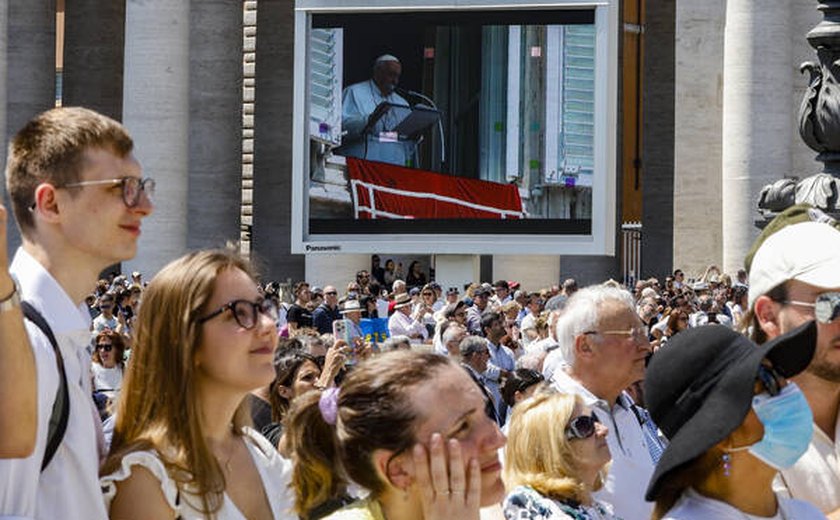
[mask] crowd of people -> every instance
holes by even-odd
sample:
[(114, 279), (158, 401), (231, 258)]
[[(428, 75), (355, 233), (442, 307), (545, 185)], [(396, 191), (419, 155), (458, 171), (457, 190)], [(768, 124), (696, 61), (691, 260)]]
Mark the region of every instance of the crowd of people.
[[(630, 288), (611, 280), (580, 288), (573, 278), (548, 288), (529, 288), (510, 280), (442, 288), (415, 262), (407, 270), (377, 257), (342, 290), (297, 282), (286, 296), (275, 282), (261, 281), (247, 261), (231, 250), (197, 250), (169, 263), (145, 284), (140, 273), (97, 280), (104, 268), (133, 256), (142, 220), (153, 212), (154, 180), (142, 179), (129, 136), (119, 124), (90, 110), (62, 107), (37, 116), (11, 142), (7, 171), (12, 208), (24, 239), (8, 271), (0, 269), (0, 383), (6, 393), (0, 412), (0, 516), (20, 518), (173, 518), (349, 520), (479, 519), (658, 519), (763, 518), (796, 519), (840, 518), (840, 466), (837, 443), (840, 426), (840, 225), (812, 208), (793, 207), (760, 235), (744, 269), (730, 276), (713, 266), (691, 281), (679, 269), (664, 279), (639, 280)], [(6, 262), (4, 233), (0, 237), (0, 264)]]

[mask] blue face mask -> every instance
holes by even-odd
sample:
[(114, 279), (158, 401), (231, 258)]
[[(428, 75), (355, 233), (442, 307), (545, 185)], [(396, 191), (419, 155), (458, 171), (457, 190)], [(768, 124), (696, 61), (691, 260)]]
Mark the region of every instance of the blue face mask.
[(777, 396), (770, 396), (767, 392), (754, 396), (752, 407), (764, 427), (764, 436), (759, 442), (748, 447), (749, 452), (770, 466), (778, 470), (789, 468), (806, 452), (813, 434), (813, 416), (805, 397), (795, 383), (789, 382)]

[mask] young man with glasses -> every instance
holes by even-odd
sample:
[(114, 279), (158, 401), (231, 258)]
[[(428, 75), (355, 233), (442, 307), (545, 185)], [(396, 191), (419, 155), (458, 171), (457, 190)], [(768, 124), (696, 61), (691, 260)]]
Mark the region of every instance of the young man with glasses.
[[(90, 110), (79, 108), (54, 108), (35, 117), (18, 132), (10, 143), (7, 166), (7, 188), (23, 242), (9, 269), (16, 282), (16, 292), (7, 293), (0, 278), (0, 309), (17, 306), (18, 297), (29, 302), (45, 318), (63, 355), (57, 358), (47, 334), (30, 322), (25, 323), (37, 370), (37, 434), (34, 452), (26, 458), (0, 460), (0, 515), (31, 518), (107, 518), (97, 475), (103, 446), (101, 428), (91, 398), (89, 343), (91, 318), (83, 301), (95, 285), (100, 272), (108, 266), (134, 257), (143, 219), (151, 214), (154, 181), (142, 178), (141, 166), (132, 154), (133, 142), (121, 124)], [(42, 469), (46, 454), (50, 419), (57, 395), (64, 395), (59, 360), (63, 360), (69, 408), (66, 430), (51, 461)]]
[[(761, 343), (777, 337), (810, 320), (817, 321), (817, 347), (809, 367), (793, 378), (808, 400), (814, 419), (814, 432), (808, 451), (791, 468), (780, 471), (773, 488), (782, 495), (811, 502), (831, 518), (840, 517), (840, 466), (838, 462), (840, 427), (840, 318), (840, 231), (828, 223), (807, 221), (788, 225), (776, 231), (759, 244), (750, 264), (749, 308), (752, 317), (754, 342)], [(777, 220), (787, 218), (784, 212)]]

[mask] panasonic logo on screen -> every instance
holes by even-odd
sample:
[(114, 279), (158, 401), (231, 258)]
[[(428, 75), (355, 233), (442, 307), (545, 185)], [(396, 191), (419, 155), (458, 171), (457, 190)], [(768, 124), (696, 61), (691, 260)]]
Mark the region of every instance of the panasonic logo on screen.
[(319, 246), (306, 244), (305, 247), (306, 252), (333, 252), (342, 250), (340, 245), (335, 245)]

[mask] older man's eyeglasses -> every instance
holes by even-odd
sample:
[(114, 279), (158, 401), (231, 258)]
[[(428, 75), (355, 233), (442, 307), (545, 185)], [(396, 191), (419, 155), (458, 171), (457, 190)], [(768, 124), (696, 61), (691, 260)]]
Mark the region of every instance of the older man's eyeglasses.
[(567, 440), (578, 439), (585, 439), (591, 437), (595, 432), (596, 428), (595, 424), (600, 422), (593, 411), (590, 415), (584, 415), (573, 418), (566, 427), (565, 432)]
[(136, 207), (139, 203), (142, 192), (151, 200), (154, 194), (156, 183), (154, 179), (150, 178), (142, 178), (131, 176), (126, 177), (111, 179), (91, 181), (83, 181), (64, 185), (63, 188), (71, 188), (101, 185), (109, 185), (113, 187), (120, 186), (123, 201), (127, 207), (131, 208)]
[(589, 335), (613, 335), (629, 337), (639, 341), (648, 341), (648, 329), (644, 326), (636, 326), (638, 327), (633, 327), (628, 330), (617, 330), (595, 331), (587, 331), (582, 334)]
[(239, 299), (241, 300), (234, 300), (225, 304), (215, 311), (197, 320), (198, 323), (201, 324), (219, 315), (228, 310), (231, 311), (236, 322), (243, 328), (248, 330), (252, 329), (257, 325), (259, 313), (268, 316), (271, 320), (276, 322), (278, 315), (278, 310), (276, 305), (272, 299), (266, 299), (255, 302)]
[(827, 292), (819, 294), (816, 298), (814, 303), (810, 303), (801, 301), (791, 300), (785, 301), (782, 303), (813, 308), (815, 317), (817, 321), (824, 324), (828, 324), (840, 316), (840, 292)]

